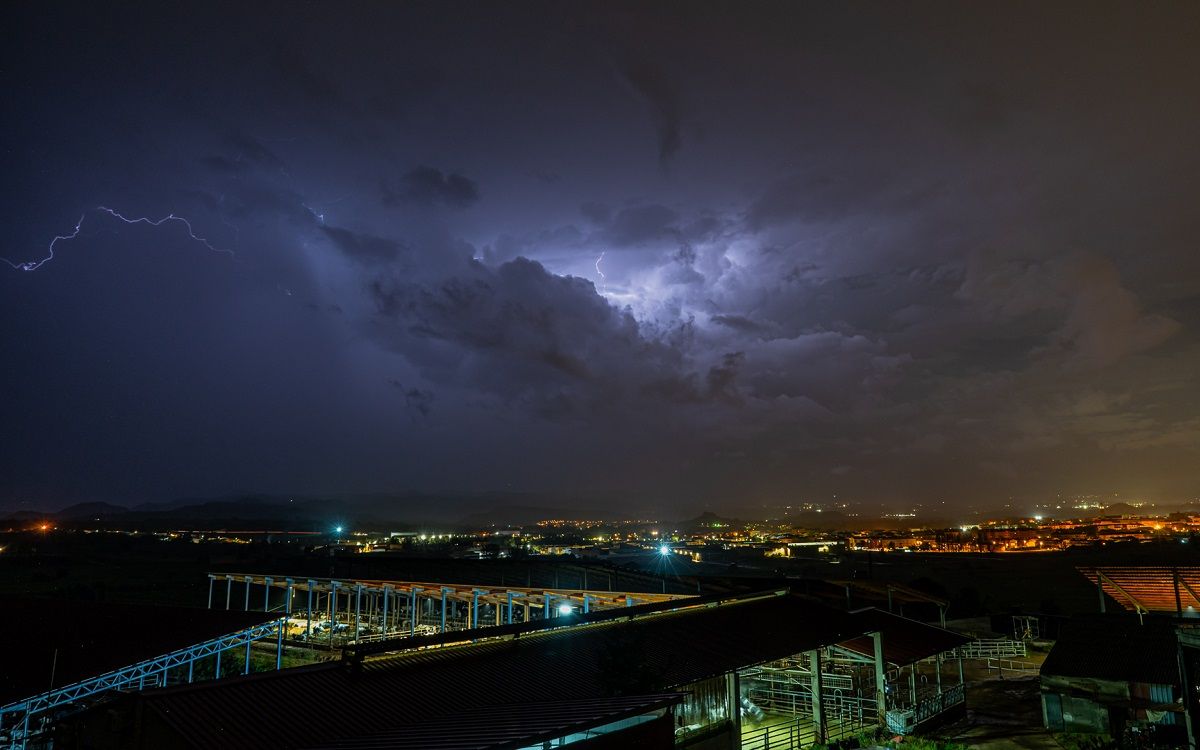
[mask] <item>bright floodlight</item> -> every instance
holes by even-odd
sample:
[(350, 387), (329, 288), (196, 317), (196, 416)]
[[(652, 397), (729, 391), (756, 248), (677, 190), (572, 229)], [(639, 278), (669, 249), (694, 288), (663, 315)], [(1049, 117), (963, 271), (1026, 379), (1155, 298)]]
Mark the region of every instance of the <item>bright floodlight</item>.
[(335, 533), (339, 534), (343, 532), (343, 527), (339, 525), (340, 526), (335, 527)]
[(558, 613), (561, 615), (567, 615), (571, 614), (573, 610), (571, 605), (567, 604), (561, 604), (558, 608)]
[(672, 549), (667, 545), (662, 545), (659, 549), (659, 553), (665, 556), (670, 554)]

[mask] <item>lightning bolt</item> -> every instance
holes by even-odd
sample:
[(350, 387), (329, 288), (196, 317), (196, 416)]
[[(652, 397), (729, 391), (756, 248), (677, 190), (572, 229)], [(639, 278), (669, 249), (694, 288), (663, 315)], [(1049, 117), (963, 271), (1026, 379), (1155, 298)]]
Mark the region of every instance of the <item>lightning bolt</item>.
[(68, 240), (73, 239), (80, 233), (86, 214), (82, 214), (79, 219), (72, 232), (67, 235), (60, 235), (53, 238), (49, 244), (48, 249), (48, 254), (44, 259), (37, 261), (29, 261), (18, 263), (14, 263), (6, 258), (0, 257), (0, 261), (2, 261), (14, 270), (29, 271), (35, 271), (45, 263), (54, 258), (54, 249), (57, 242), (61, 240)]
[[(144, 224), (157, 227), (169, 222), (177, 222), (183, 224), (191, 240), (201, 243), (212, 252), (226, 254), (232, 258), (236, 257), (232, 250), (215, 247), (207, 238), (197, 235), (190, 221), (185, 218), (172, 213), (160, 219), (145, 217), (130, 218), (113, 209), (100, 205), (95, 210), (107, 214), (128, 224)], [(49, 244), (47, 256), (39, 260), (15, 263), (8, 259), (0, 257), (0, 260), (14, 270), (25, 271), (35, 271), (55, 257), (55, 246), (59, 241), (74, 239), (79, 235), (87, 215), (85, 212), (80, 218), (71, 233), (54, 237)]]
[(600, 255), (596, 260), (594, 264), (595, 269), (601, 280), (602, 293), (606, 287), (606, 277), (600, 266), (601, 261), (605, 258), (606, 251), (602, 251)]
[(190, 222), (185, 218), (173, 214), (169, 214), (161, 219), (155, 220), (144, 217), (135, 218), (131, 219), (110, 208), (100, 206), (96, 210), (104, 212), (128, 224), (144, 223), (156, 227), (170, 221), (180, 222), (186, 227), (189, 237), (194, 241), (201, 243), (212, 252), (226, 254), (232, 258), (236, 257), (232, 250), (214, 247), (207, 239), (196, 234)]

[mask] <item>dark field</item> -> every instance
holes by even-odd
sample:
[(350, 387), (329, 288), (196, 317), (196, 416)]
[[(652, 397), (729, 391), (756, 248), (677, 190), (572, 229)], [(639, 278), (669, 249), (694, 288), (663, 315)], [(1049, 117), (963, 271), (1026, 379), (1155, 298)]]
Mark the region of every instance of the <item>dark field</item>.
[[(376, 578), (472, 583), (493, 586), (526, 586), (651, 591), (694, 592), (699, 582), (706, 591), (745, 587), (778, 585), (781, 578), (808, 580), (868, 580), (908, 584), (950, 601), (950, 619), (1019, 610), (1064, 615), (1098, 610), (1096, 591), (1075, 568), (1090, 565), (1187, 565), (1200, 563), (1200, 555), (1191, 543), (1125, 544), (1048, 553), (1021, 554), (853, 553), (815, 555), (806, 559), (764, 559), (745, 551), (697, 566), (681, 559), (666, 568), (651, 559), (629, 563), (585, 562), (566, 557), (493, 560), (451, 560), (384, 554), (329, 554), (327, 550), (310, 551), (303, 543), (193, 543), (189, 541), (165, 541), (149, 536), (59, 531), (0, 535), (0, 593), (88, 600), (205, 606), (208, 593), (207, 572), (260, 573), (297, 577)], [(220, 583), (214, 600), (222, 600)]]

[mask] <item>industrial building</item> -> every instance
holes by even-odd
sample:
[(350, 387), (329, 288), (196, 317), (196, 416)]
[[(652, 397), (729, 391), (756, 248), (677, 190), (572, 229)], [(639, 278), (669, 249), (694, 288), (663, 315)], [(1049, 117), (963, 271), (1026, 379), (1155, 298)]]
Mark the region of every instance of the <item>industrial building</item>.
[(1147, 619), (1142, 623), (1133, 615), (1077, 616), (1065, 623), (1040, 672), (1042, 701), (1045, 726), (1052, 730), (1120, 735), (1129, 725), (1177, 726), (1182, 737), (1184, 722), (1179, 675), (1178, 651), (1174, 623), (1167, 619)]
[(208, 608), (274, 611), (286, 618), (285, 639), (290, 643), (328, 648), (367, 641), (550, 619), (602, 610), (686, 599), (693, 595), (585, 589), (508, 586), (498, 588), (475, 584), (369, 579), (292, 578), (280, 575), (209, 573)]
[(1040, 671), (1041, 694), (1044, 725), (1051, 730), (1116, 735), (1135, 733), (1153, 738), (1154, 742), (1196, 747), (1197, 697), (1193, 682), (1198, 668), (1197, 608), (1200, 604), (1200, 568), (1179, 566), (1097, 566), (1078, 569), (1096, 588), (1098, 614), (1067, 619), (1058, 629), (1057, 638)]
[(735, 596), (715, 595), (566, 613), (468, 630), (360, 641), (344, 647), (341, 661), (126, 694), (58, 722), (54, 748), (313, 748), (537, 748), (587, 742), (579, 747), (785, 748), (812, 745), (886, 723), (910, 730), (962, 709), (961, 669), (946, 658), (966, 637), (875, 610), (845, 612), (782, 589)]

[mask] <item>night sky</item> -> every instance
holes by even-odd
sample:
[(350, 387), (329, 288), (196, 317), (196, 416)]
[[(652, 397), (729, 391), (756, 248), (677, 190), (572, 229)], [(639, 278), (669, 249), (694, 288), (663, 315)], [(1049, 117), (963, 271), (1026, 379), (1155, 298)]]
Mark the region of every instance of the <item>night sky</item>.
[(26, 2), (3, 8), (3, 241), (0, 250), (0, 508), (268, 493), (507, 491), (605, 495), (626, 506), (727, 507), (827, 499), (984, 505), (1082, 492), (1179, 501), (1200, 493), (1200, 3), (650, 3), (64, 4)]

